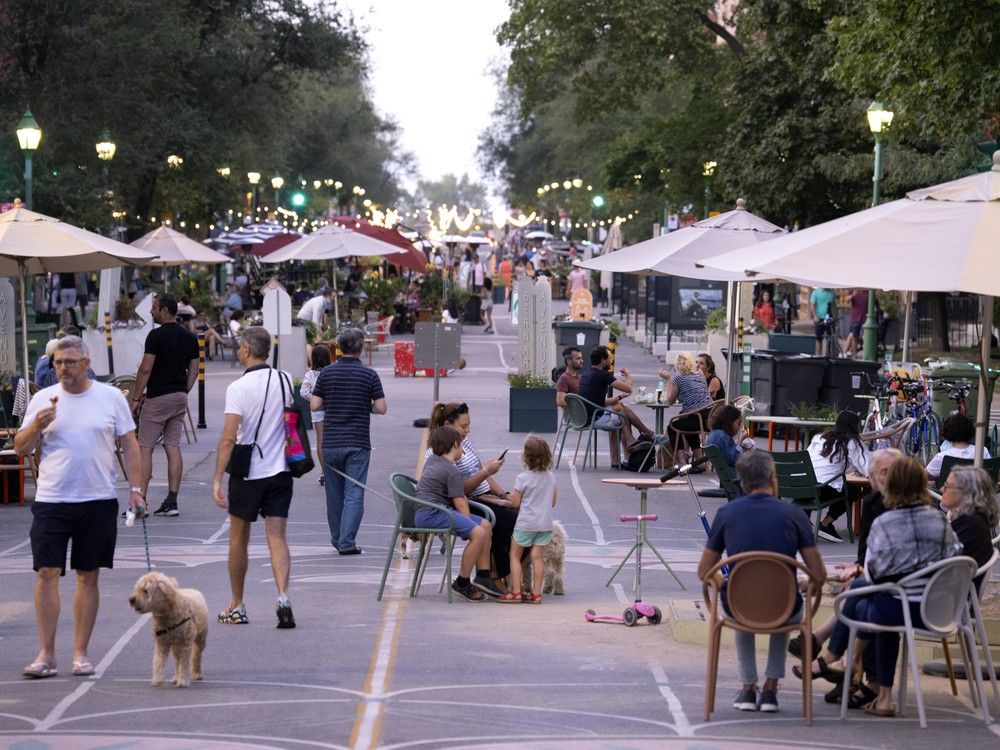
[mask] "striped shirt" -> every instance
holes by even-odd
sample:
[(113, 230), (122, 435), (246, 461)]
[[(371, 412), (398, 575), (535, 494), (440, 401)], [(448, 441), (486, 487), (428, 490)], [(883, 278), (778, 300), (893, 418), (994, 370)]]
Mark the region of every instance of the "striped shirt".
[(324, 450), (345, 447), (371, 449), (370, 434), (370, 415), (373, 402), (384, 397), (381, 381), (374, 370), (363, 365), (358, 357), (341, 356), (336, 362), (323, 368), (313, 388), (313, 395), (323, 399), (324, 405), (324, 429), (322, 446)]
[(681, 405), (682, 413), (698, 411), (711, 405), (713, 401), (709, 393), (705, 377), (699, 371), (686, 374), (676, 372), (671, 375), (671, 380), (678, 390), (678, 396), (677, 400)]

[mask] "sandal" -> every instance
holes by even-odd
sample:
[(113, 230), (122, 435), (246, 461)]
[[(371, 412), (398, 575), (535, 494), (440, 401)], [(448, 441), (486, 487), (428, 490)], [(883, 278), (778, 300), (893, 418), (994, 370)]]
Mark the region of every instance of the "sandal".
[[(877, 693), (865, 684), (852, 683), (851, 688), (851, 692), (848, 698), (848, 708), (855, 710), (865, 708), (863, 707), (876, 699)], [(842, 701), (843, 682), (832, 689), (824, 695), (824, 701), (833, 704), (840, 704)]]
[(542, 594), (537, 594), (531, 593), (529, 594), (523, 594), (523, 599), (526, 603), (537, 604), (541, 604), (542, 600)]
[[(813, 671), (812, 674), (813, 679), (817, 679), (821, 678), (835, 684), (841, 684), (844, 679), (844, 673), (839, 670), (832, 669), (827, 665), (822, 657), (818, 657), (819, 671)], [(802, 679), (802, 668), (796, 665), (792, 667), (793, 674), (800, 679)]]
[(95, 670), (89, 661), (74, 661), (72, 667), (72, 673), (74, 676), (81, 677), (91, 676), (95, 674)]
[(866, 714), (879, 717), (895, 717), (895, 707), (891, 707), (888, 709), (882, 709), (877, 707), (877, 701), (874, 700), (864, 706), (863, 709)]
[(56, 666), (47, 662), (41, 661), (36, 661), (25, 667), (21, 672), (24, 677), (35, 679), (42, 679), (57, 676), (58, 672)]
[[(789, 654), (801, 659), (802, 653), (802, 638), (801, 635), (789, 640), (788, 649)], [(815, 635), (812, 635), (812, 654), (814, 658), (817, 658), (821, 652), (821, 645)]]
[(232, 610), (220, 612), (217, 619), (219, 623), (228, 624), (249, 624), (249, 620), (246, 614), (244, 603), (242, 603)]
[(497, 601), (501, 603), (520, 603), (523, 601), (522, 594), (513, 592), (509, 592), (504, 594), (497, 598)]

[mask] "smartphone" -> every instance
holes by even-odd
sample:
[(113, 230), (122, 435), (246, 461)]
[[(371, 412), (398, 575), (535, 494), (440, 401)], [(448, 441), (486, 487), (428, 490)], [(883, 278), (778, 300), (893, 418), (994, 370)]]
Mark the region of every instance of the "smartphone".
[(503, 461), (509, 449), (509, 448), (504, 450), (502, 454), (498, 457), (497, 461)]

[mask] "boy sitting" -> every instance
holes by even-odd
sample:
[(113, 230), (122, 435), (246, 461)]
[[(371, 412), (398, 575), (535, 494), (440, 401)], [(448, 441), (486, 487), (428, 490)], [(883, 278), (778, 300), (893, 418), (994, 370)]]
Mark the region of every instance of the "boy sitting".
[[(492, 527), (487, 519), (473, 519), (470, 515), (469, 505), (463, 489), (463, 479), (454, 462), (463, 454), (461, 435), (451, 427), (444, 426), (431, 431), (429, 438), (429, 444), (433, 454), (427, 459), (417, 485), (416, 495), (418, 499), (440, 505), (440, 509), (420, 508), (415, 515), (415, 525), (426, 528), (449, 528), (453, 518), (456, 534), (469, 542), (462, 555), (459, 573), (452, 585), (453, 591), (470, 601), (479, 602), (485, 600), (484, 591), (494, 596), (501, 594), (490, 579), (490, 551)], [(470, 581), (474, 563), (476, 569), (475, 582)]]

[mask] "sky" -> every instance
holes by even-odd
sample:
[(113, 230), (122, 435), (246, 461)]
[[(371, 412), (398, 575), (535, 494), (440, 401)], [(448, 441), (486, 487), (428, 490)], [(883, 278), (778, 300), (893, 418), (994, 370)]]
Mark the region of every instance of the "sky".
[(460, 177), (464, 172), (477, 181), (484, 181), (475, 157), (479, 134), (489, 125), (498, 90), (487, 72), (494, 62), (507, 57), (495, 40), (494, 31), (509, 15), (506, 0), (338, 0), (338, 6), (353, 11), (360, 27), (371, 29), (365, 36), (369, 44), (372, 95), (377, 108), (401, 127), (401, 144), (416, 157), (419, 179), (436, 180), (448, 172)]

